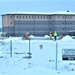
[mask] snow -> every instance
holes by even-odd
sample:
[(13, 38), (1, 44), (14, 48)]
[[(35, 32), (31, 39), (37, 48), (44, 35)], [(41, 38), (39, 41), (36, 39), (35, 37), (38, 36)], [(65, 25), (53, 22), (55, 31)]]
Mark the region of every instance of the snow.
[[(68, 11), (70, 12), (64, 11), (58, 11), (54, 12), (12, 12), (6, 13), (9, 14), (46, 14), (50, 15), (57, 14), (71, 14), (75, 15), (75, 12), (72, 12)], [(5, 13), (2, 15), (6, 15), (7, 14)]]
[(68, 35), (67, 35), (60, 40), (62, 41), (74, 41), (74, 39), (71, 39), (73, 38)]
[(51, 37), (47, 35), (43, 36), (46, 38), (50, 38)]
[(34, 38), (34, 36), (32, 35), (30, 35), (29, 38)]
[[(43, 39), (46, 37), (34, 37), (31, 35), (33, 38), (36, 38), (36, 40), (34, 39), (35, 40), (30, 40), (30, 46), (29, 44), (29, 40), (22, 40), (22, 37), (12, 37), (6, 38), (0, 41), (0, 65), (1, 63), (0, 68), (0, 74), (3, 75), (11, 75), (9, 74), (14, 75), (14, 74), (17, 75), (24, 75), (22, 74), (29, 75), (75, 75), (75, 71), (73, 71), (71, 70), (73, 69), (75, 70), (75, 62), (73, 61), (63, 61), (62, 58), (62, 51), (60, 51), (64, 48), (71, 48), (75, 49), (75, 45), (74, 41), (71, 41), (72, 40), (69, 36), (65, 36), (63, 39), (66, 37), (66, 39), (64, 40), (70, 40), (70, 43), (69, 41), (63, 41), (59, 40), (55, 41), (54, 40), (46, 39), (47, 40)], [(30, 59), (26, 58), (24, 58), (29, 56), (28, 53), (30, 48), (30, 52), (32, 55), (31, 54), (32, 58)], [(56, 62), (56, 49), (58, 49), (57, 52), (58, 50), (57, 61), (57, 65)], [(9, 41), (12, 41), (12, 49), (11, 46), (11, 42)], [(10, 52), (11, 53), (12, 50), (12, 56), (11, 56)], [(56, 64), (57, 66), (57, 71), (56, 68)], [(1, 57), (2, 56), (4, 57)]]
[[(45, 12), (47, 13), (39, 12), (11, 12), (7, 13), (8, 14), (24, 14), (22, 15), (27, 14), (33, 14), (31, 15), (36, 14), (52, 14), (52, 12)], [(7, 14), (5, 13), (2, 15), (6, 15)]]

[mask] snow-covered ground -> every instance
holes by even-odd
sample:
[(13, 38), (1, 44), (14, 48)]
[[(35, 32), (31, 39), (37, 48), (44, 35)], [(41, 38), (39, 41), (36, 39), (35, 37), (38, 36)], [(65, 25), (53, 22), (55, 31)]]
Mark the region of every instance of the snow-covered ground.
[[(47, 37), (46, 36), (44, 41), (44, 39), (42, 40), (43, 39), (39, 40), (33, 40), (33, 39), (29, 41), (30, 40), (22, 40), (22, 38), (20, 37), (13, 37), (7, 38), (0, 40), (0, 75), (11, 75), (9, 74), (14, 75), (75, 75), (75, 62), (74, 60), (68, 61), (63, 61), (62, 58), (62, 49), (65, 48), (74, 48), (75, 50), (75, 40), (70, 38), (71, 37), (65, 36), (67, 37), (60, 40), (54, 41), (55, 40), (46, 39), (47, 38), (49, 37), (47, 35)], [(29, 51), (29, 49), (31, 54), (32, 54), (30, 59), (26, 58), (26, 57), (30, 56), (28, 55)], [(10, 41), (12, 40), (12, 45)], [(12, 54), (11, 56), (11, 52), (12, 50)], [(30, 41), (30, 45), (29, 43)]]

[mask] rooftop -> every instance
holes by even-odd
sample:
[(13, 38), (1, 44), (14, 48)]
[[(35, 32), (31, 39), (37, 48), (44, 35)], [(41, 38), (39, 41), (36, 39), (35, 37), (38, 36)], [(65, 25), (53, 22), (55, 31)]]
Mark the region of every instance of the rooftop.
[(75, 12), (65, 11), (60, 11), (56, 12), (10, 12), (2, 15), (10, 15), (13, 14), (11, 15), (19, 14), (17, 15), (24, 14), (38, 14), (49, 15), (60, 14), (64, 15), (63, 14), (75, 15)]

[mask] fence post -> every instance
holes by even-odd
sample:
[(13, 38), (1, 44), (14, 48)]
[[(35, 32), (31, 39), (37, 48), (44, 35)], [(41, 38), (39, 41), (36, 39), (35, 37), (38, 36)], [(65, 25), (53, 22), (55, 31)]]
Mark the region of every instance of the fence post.
[(33, 57), (31, 57), (32, 54), (30, 50), (31, 50), (31, 46), (30, 39), (29, 37), (29, 54), (28, 52), (29, 56), (29, 59)]
[(10, 40), (10, 57), (12, 57), (12, 40)]
[(29, 58), (30, 56), (30, 37), (29, 39)]
[(57, 62), (58, 58), (57, 59), (58, 55), (58, 43), (56, 41), (56, 64), (55, 62), (56, 69), (57, 71), (58, 64), (57, 66), (58, 62), (57, 64), (58, 60)]

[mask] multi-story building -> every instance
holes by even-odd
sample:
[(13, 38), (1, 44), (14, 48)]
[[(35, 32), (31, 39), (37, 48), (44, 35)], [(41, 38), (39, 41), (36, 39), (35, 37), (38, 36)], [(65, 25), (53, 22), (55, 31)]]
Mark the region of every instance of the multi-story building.
[(24, 13), (26, 12), (22, 13), (17, 12), (19, 13), (13, 13), (3, 14), (2, 17), (2, 31), (7, 33), (8, 36), (24, 36), (26, 32), (29, 32), (29, 34), (35, 35), (39, 36), (38, 35), (40, 36), (48, 34), (51, 32), (54, 33), (52, 32), (57, 31), (58, 35), (64, 35), (69, 33), (67, 32), (74, 31), (75, 29), (75, 13), (67, 11), (68, 12), (62, 12), (48, 13)]

